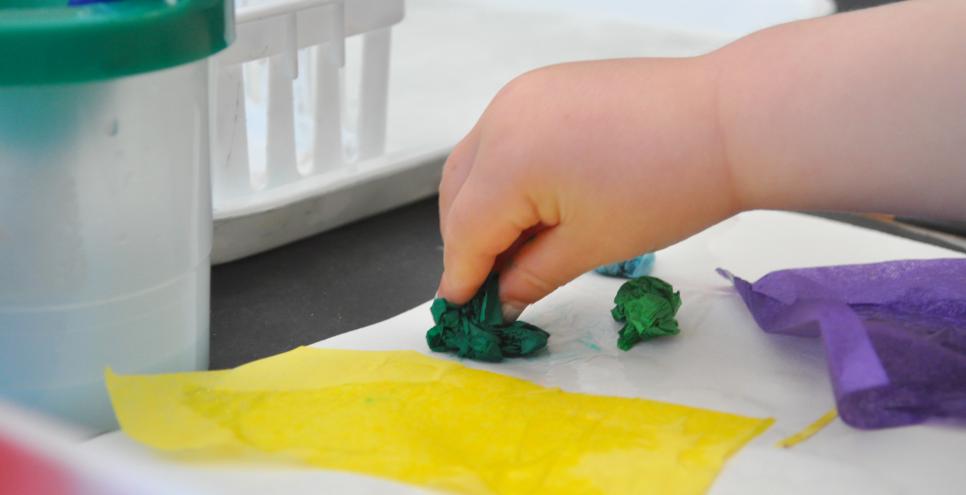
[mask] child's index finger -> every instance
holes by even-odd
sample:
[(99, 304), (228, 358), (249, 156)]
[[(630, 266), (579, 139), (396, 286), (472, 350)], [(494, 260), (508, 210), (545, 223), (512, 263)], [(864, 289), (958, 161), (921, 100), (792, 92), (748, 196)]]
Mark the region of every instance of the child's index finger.
[(438, 295), (455, 304), (463, 304), (471, 298), (493, 269), (497, 257), (511, 247), (518, 238), (529, 228), (540, 223), (537, 214), (525, 197), (512, 188), (505, 188), (500, 180), (481, 179), (474, 169), (453, 201), (448, 215), (440, 220), (444, 243), (444, 271)]

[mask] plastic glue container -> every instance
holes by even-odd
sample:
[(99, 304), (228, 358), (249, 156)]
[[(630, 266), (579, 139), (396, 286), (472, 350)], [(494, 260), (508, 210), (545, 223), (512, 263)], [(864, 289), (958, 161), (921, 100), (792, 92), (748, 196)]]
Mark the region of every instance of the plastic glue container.
[(0, 399), (12, 400), (99, 432), (116, 426), (102, 378), (106, 366), (122, 374), (206, 369), (208, 365), (211, 216), (209, 181), (209, 93), (207, 57), (226, 47), (232, 37), (232, 3), (219, 0), (0, 0)]

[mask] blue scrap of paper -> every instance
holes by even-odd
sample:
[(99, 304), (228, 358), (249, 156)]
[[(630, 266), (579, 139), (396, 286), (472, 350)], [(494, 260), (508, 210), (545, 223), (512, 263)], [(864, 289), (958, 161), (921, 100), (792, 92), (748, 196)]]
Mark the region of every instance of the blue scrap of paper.
[(619, 262), (605, 265), (598, 267), (595, 271), (601, 274), (613, 277), (632, 278), (637, 278), (651, 274), (655, 260), (655, 255), (652, 253), (647, 253), (627, 260)]

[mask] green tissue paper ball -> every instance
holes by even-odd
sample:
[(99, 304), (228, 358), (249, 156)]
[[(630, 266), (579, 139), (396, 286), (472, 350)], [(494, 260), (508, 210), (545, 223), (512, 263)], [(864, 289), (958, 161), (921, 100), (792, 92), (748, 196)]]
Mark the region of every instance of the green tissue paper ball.
[(639, 342), (658, 337), (675, 335), (680, 332), (675, 315), (681, 304), (680, 292), (675, 292), (670, 284), (656, 277), (644, 276), (629, 281), (622, 285), (614, 299), (615, 305), (611, 312), (614, 320), (626, 323), (619, 332), (618, 347), (626, 351)]

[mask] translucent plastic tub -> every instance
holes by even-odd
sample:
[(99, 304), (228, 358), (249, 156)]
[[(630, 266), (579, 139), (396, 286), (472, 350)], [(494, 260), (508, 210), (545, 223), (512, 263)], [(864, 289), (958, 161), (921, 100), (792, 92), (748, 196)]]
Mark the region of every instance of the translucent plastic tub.
[[(110, 65), (105, 73), (73, 79), (61, 66), (35, 70), (37, 81), (16, 80), (25, 73), (0, 74), (0, 395), (101, 432), (116, 425), (102, 382), (106, 366), (123, 373), (206, 369), (207, 365), (211, 231), (208, 113), (208, 61), (195, 55), (164, 59), (164, 42), (170, 35), (156, 34), (142, 24), (150, 13), (121, 3), (50, 9), (107, 19), (105, 40), (128, 43), (125, 32), (156, 42), (155, 47), (134, 59), (138, 65), (154, 55), (163, 61), (146, 70), (117, 71)], [(3, 36), (18, 14), (0, 1), (0, 42), (22, 39)], [(218, 0), (180, 1), (180, 9), (202, 4), (225, 12)], [(157, 15), (180, 15), (166, 10), (173, 2), (137, 2), (155, 8)], [(95, 53), (76, 71), (82, 74), (100, 61)], [(128, 17), (134, 18), (136, 30), (115, 30)], [(216, 42), (208, 51), (220, 49)]]

